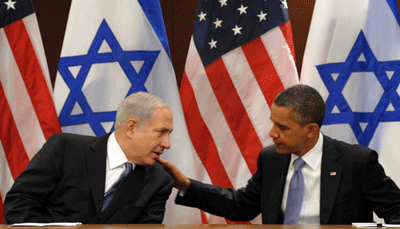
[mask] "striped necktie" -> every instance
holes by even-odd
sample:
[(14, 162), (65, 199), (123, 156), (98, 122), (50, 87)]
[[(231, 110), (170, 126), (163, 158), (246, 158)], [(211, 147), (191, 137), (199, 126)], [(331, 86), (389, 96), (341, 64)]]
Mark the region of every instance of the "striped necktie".
[(105, 193), (104, 198), (103, 205), (101, 211), (102, 212), (104, 212), (117, 192), (125, 180), (132, 170), (132, 164), (129, 162), (127, 162), (125, 163), (126, 167), (125, 171), (123, 172), (119, 178), (109, 190)]

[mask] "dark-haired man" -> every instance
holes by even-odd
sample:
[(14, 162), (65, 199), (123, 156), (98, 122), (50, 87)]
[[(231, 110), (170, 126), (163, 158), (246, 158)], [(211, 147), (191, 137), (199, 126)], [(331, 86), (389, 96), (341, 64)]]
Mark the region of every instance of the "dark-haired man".
[(392, 180), (384, 174), (384, 170), (378, 161), (378, 156), (376, 152), (366, 147), (359, 145), (352, 145), (326, 137), (319, 131), (325, 117), (325, 105), (323, 100), (316, 90), (308, 86), (299, 84), (286, 89), (276, 97), (272, 106), (270, 119), (274, 123), (270, 133), (275, 145), (263, 148), (258, 157), (257, 170), (249, 181), (246, 187), (236, 190), (226, 189), (192, 180), (183, 175), (174, 165), (164, 160), (159, 160), (175, 179), (175, 187), (181, 190), (176, 199), (177, 204), (199, 208), (207, 212), (224, 217), (234, 221), (246, 221), (251, 220), (261, 213), (263, 224), (350, 224), (354, 222), (373, 222), (373, 211), (387, 223), (396, 222), (400, 219), (400, 190)]

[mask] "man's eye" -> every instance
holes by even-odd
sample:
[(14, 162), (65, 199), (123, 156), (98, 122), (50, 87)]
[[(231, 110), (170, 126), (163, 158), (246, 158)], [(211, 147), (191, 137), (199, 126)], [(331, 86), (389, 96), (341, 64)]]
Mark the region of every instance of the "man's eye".
[(285, 126), (280, 126), (278, 127), (282, 130), (286, 130), (289, 129)]

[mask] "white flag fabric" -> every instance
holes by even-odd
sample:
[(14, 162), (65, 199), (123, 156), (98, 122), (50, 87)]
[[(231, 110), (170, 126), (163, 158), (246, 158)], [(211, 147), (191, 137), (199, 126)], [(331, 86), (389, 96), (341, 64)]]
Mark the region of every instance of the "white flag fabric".
[[(62, 49), (58, 72), (55, 87), (55, 100), (57, 112), (63, 132), (75, 133), (91, 135), (102, 135), (113, 130), (116, 110), (121, 101), (132, 93), (139, 91), (146, 91), (165, 99), (168, 103), (174, 116), (174, 130), (171, 136), (171, 148), (164, 153), (162, 157), (180, 166), (182, 159), (186, 163), (182, 169), (185, 174), (193, 175), (193, 166), (194, 161), (191, 142), (188, 136), (182, 110), (175, 76), (169, 53), (168, 44), (159, 1), (155, 0), (121, 0), (117, 1), (101, 0), (74, 0), (72, 2)], [(182, 210), (180, 206), (174, 205), (175, 189), (168, 201), (164, 223), (175, 224), (200, 223), (200, 212), (196, 209)]]
[[(270, 120), (270, 108), (276, 95), (286, 88), (299, 82), (294, 59), (294, 52), (291, 28), (286, 1), (277, 0), (261, 1), (246, 0), (242, 1), (201, 0), (200, 3), (186, 62), (185, 70), (180, 90), (181, 100), (189, 132), (193, 145), (196, 150), (196, 167), (198, 171), (194, 178), (198, 180), (225, 188), (233, 188), (237, 189), (245, 186), (252, 175), (257, 169), (257, 160), (259, 153), (263, 147), (273, 144), (269, 134), (272, 124)], [(226, 219), (207, 214), (202, 214), (202, 223), (235, 223)], [(262, 223), (259, 216), (254, 221), (245, 223)]]
[(14, 181), (25, 168), (31, 159), (53, 133), (61, 132), (53, 102), (52, 91), (47, 63), (35, 13), (31, 0), (22, 0), (18, 1), (0, 1), (0, 106), (1, 110), (0, 121), (0, 223), (4, 222), (3, 209), (3, 202)]
[(314, 87), (320, 92), (326, 102), (327, 111), (322, 130), (323, 134), (351, 143), (358, 143), (369, 147), (379, 152), (379, 160), (385, 169), (386, 173), (400, 186), (400, 175), (398, 167), (400, 163), (400, 143), (399, 139), (400, 129), (400, 99), (399, 95), (400, 71), (400, 22), (396, 0), (316, 0), (302, 68), (300, 82)]

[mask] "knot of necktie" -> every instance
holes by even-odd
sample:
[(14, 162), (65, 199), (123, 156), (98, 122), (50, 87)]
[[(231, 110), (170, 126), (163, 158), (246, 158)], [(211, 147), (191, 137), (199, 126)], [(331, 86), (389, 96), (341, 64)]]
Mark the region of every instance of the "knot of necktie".
[(305, 161), (300, 157), (298, 158), (294, 161), (295, 171), (299, 171), (300, 170), (304, 167), (305, 163)]

